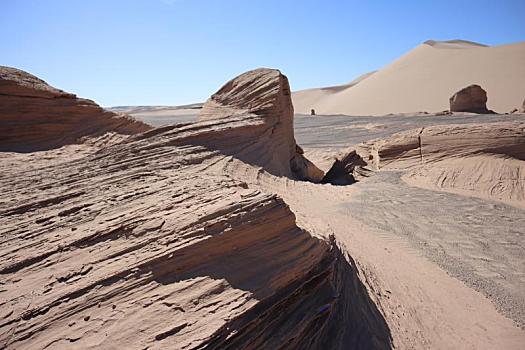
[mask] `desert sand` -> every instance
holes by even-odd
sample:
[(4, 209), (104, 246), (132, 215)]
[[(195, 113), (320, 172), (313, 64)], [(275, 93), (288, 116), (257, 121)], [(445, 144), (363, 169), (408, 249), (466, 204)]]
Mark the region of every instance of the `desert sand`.
[(182, 123), (195, 121), (197, 118), (203, 105), (202, 103), (197, 103), (195, 104), (180, 106), (124, 106), (107, 108), (112, 112), (128, 114), (137, 120), (142, 121), (154, 126), (162, 126), (171, 124), (174, 122)]
[[(164, 107), (119, 108), (105, 115), (107, 119), (122, 118), (131, 126), (145, 127), (143, 131), (106, 127), (107, 121), (95, 118), (90, 132), (74, 133), (61, 144), (41, 140), (32, 130), (38, 123), (21, 124), (15, 132), (27, 132), (26, 148), (11, 149), (13, 140), (0, 137), (0, 184), (4, 190), (0, 202), (0, 345), (7, 349), (114, 349), (262, 348), (273, 349), (522, 349), (525, 339), (524, 177), (525, 115), (464, 114), (436, 115), (396, 115), (384, 117), (295, 116), (289, 82), (278, 70), (258, 69), (243, 74), (226, 83), (205, 104), (181, 115), (171, 112), (188, 108)], [(25, 88), (32, 75), (19, 71), (7, 78), (11, 91)], [(0, 113), (0, 124), (9, 125), (14, 108)], [(56, 105), (40, 104), (44, 118), (49, 118), (46, 107), (55, 112)], [(31, 88), (38, 91), (54, 89), (41, 81)], [(65, 113), (71, 126), (79, 120), (76, 114)], [(144, 113), (140, 123), (126, 114)], [(338, 185), (340, 178), (353, 180), (345, 186)], [(23, 114), (39, 120), (35, 110)], [(351, 88), (372, 79), (379, 71)]]
[(296, 113), (309, 114), (312, 108), (319, 114), (341, 114), (358, 116), (369, 115), (384, 115), (392, 113), (437, 112), (449, 109), (449, 98), (457, 91), (471, 84), (478, 84), (488, 92), (488, 108), (499, 113), (505, 113), (520, 108), (525, 97), (525, 42), (491, 47), (462, 40), (440, 41), (430, 40), (418, 46), (390, 64), (367, 76), (356, 83), (331, 88), (311, 89), (294, 92), (293, 101)]

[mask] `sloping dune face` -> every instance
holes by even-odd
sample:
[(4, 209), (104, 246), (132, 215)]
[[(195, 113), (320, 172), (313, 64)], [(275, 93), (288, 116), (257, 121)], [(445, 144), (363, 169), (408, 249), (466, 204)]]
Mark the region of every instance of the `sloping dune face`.
[(28, 152), (55, 148), (68, 144), (77, 143), (83, 137), (89, 136), (96, 137), (110, 131), (126, 135), (147, 131), (150, 127), (127, 116), (106, 111), (91, 100), (78, 98), (74, 95), (52, 87), (42, 80), (26, 72), (13, 68), (0, 66), (0, 151)]
[(359, 173), (364, 168), (405, 171), (403, 179), (409, 183), (417, 186), (495, 200), (519, 207), (525, 207), (525, 122), (502, 122), (501, 123), (435, 126), (403, 132), (383, 140), (376, 140), (359, 145), (344, 158), (346, 169)]
[[(508, 112), (520, 107), (524, 97), (525, 83), (525, 42), (508, 45), (489, 47), (474, 43), (458, 40), (444, 42), (428, 41), (418, 46), (397, 60), (355, 85), (341, 90), (325, 94), (320, 98), (314, 95), (308, 104), (303, 97), (296, 106), (296, 113), (310, 113), (310, 109), (315, 109), (317, 114), (378, 115), (383, 115), (391, 113), (436, 112), (447, 110), (449, 98), (457, 91), (471, 84), (477, 84), (487, 91), (488, 99), (487, 108), (500, 113)], [(295, 92), (300, 97), (302, 92)]]
[[(206, 104), (201, 122), (154, 129), (76, 160), (62, 162), (52, 167), (31, 162), (32, 172), (24, 173), (25, 154), (12, 154), (2, 165), (0, 181), (5, 199), (0, 204), (0, 251), (1, 299), (0, 344), (7, 349), (62, 349), (66, 348), (99, 349), (119, 348), (134, 349), (226, 349), (230, 348), (315, 349), (390, 348), (390, 334), (385, 322), (358, 278), (355, 268), (342, 253), (335, 242), (316, 238), (296, 225), (294, 214), (279, 197), (255, 189), (241, 179), (246, 167), (295, 177), (290, 161), (299, 154), (290, 131), (290, 102), (286, 77), (274, 70), (258, 70), (234, 79)], [(231, 88), (239, 86), (255, 94), (247, 95), (256, 110), (245, 107)], [(287, 157), (276, 159), (264, 152), (287, 150)], [(68, 145), (60, 153), (67, 153)]]
[(304, 114), (311, 114), (313, 108), (315, 113), (320, 113), (323, 111), (315, 109), (322, 100), (332, 95), (352, 87), (356, 85), (376, 72), (375, 71), (363, 74), (351, 82), (347, 84), (328, 87), (320, 88), (315, 88), (297, 91), (292, 92), (292, 98), (294, 107), (297, 113)]

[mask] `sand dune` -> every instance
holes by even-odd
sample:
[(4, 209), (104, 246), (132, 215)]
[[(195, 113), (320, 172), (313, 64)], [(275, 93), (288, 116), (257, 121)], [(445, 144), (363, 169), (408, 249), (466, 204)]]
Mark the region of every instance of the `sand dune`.
[(459, 40), (440, 42), (430, 40), (420, 45), (395, 61), (353, 86), (306, 90), (294, 92), (293, 99), (296, 113), (309, 114), (312, 108), (319, 114), (374, 115), (385, 115), (391, 113), (437, 112), (449, 109), (448, 99), (458, 90), (472, 84), (477, 84), (487, 91), (488, 97), (487, 107), (499, 113), (509, 112), (520, 107), (525, 97), (525, 41), (514, 44), (489, 47), (475, 43)]
[(364, 74), (355, 79), (351, 83), (331, 87), (317, 88), (295, 91), (292, 94), (294, 109), (296, 113), (306, 114), (310, 114), (312, 108), (317, 114), (322, 114), (322, 111), (314, 108), (317, 104), (322, 102), (322, 100), (334, 94), (336, 94), (354, 86), (374, 74), (377, 71), (372, 71)]

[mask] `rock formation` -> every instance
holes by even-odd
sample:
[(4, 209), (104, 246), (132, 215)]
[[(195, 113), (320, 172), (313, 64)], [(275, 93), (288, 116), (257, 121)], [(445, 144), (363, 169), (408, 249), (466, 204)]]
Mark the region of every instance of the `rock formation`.
[(233, 154), (242, 161), (260, 166), (273, 175), (293, 177), (298, 179), (319, 182), (323, 176), (323, 172), (310, 162), (298, 150), (294, 136), (293, 125), (293, 109), (289, 84), (287, 78), (277, 70), (267, 69), (257, 69), (245, 73), (228, 82), (204, 104), (199, 117), (200, 121), (211, 121), (219, 119), (232, 122), (238, 124), (242, 119), (243, 127), (238, 129), (235, 133), (231, 132), (226, 139), (220, 141), (216, 139), (218, 135), (213, 136), (213, 146), (219, 149), (226, 154)]
[(484, 114), (487, 113), (494, 113), (488, 110), (486, 106), (487, 100), (487, 92), (478, 85), (473, 84), (466, 87), (462, 89), (457, 92), (449, 99), (450, 107), (450, 112), (467, 112)]
[[(40, 157), (14, 153), (2, 154), (0, 185), (4, 190), (0, 210), (0, 263), (1, 287), (0, 344), (7, 349), (79, 348), (86, 349), (133, 348), (165, 349), (201, 348), (214, 349), (263, 348), (355, 349), (360, 348), (391, 348), (389, 329), (358, 277), (355, 265), (332, 240), (314, 237), (297, 226), (294, 215), (281, 198), (252, 187), (246, 174), (261, 171), (292, 177), (310, 173), (305, 167), (306, 159), (293, 139), (292, 114), (287, 79), (276, 70), (257, 70), (242, 75), (226, 84), (204, 107), (200, 122), (156, 128), (71, 161), (67, 155), (72, 145), (41, 153)], [(44, 159), (54, 159), (52, 167)]]
[(368, 176), (381, 169), (402, 171), (406, 172), (404, 179), (414, 185), (497, 200), (520, 207), (525, 206), (525, 182), (522, 175), (525, 171), (525, 138), (523, 134), (525, 122), (500, 122), (496, 123), (435, 126), (398, 133), (388, 138), (371, 141), (358, 145), (352, 150), (341, 156), (327, 173), (327, 176), (335, 173), (341, 178), (346, 175), (355, 177)]
[(90, 136), (95, 137), (111, 131), (117, 133), (129, 135), (148, 130), (150, 127), (127, 116), (106, 111), (91, 100), (78, 98), (74, 95), (52, 87), (42, 80), (26, 72), (13, 68), (0, 66), (0, 151), (11, 151), (24, 152), (50, 149), (77, 142), (83, 137)]

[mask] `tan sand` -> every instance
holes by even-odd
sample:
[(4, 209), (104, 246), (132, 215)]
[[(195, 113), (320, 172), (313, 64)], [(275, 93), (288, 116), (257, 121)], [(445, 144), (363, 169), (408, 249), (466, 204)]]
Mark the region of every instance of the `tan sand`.
[(296, 113), (310, 114), (310, 109), (315, 109), (317, 114), (376, 115), (385, 115), (391, 113), (438, 112), (449, 109), (449, 98), (460, 89), (472, 84), (477, 84), (487, 91), (488, 97), (487, 107), (499, 113), (509, 112), (520, 107), (525, 96), (525, 42), (491, 47), (485, 47), (478, 44), (463, 41), (443, 42), (429, 41), (418, 46), (400, 58), (353, 86), (337, 88), (312, 89), (294, 92), (293, 99)]

